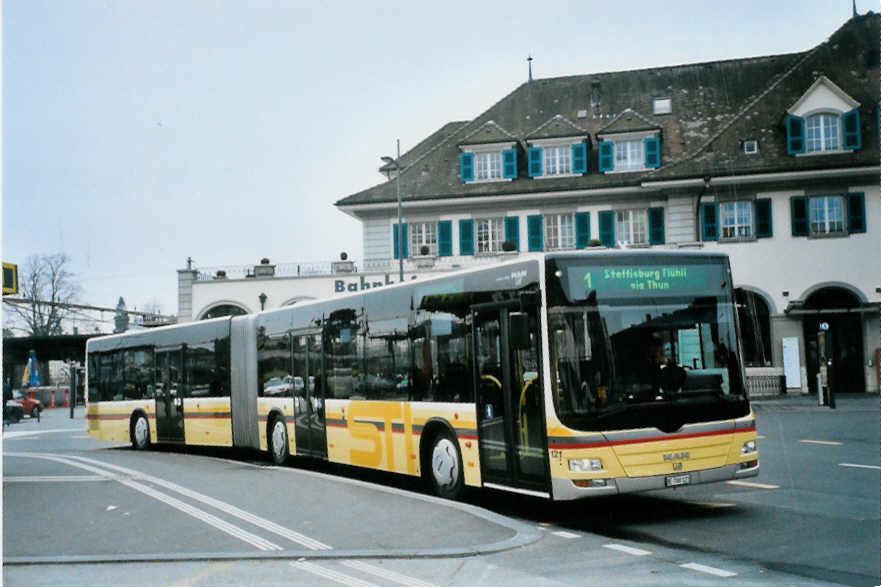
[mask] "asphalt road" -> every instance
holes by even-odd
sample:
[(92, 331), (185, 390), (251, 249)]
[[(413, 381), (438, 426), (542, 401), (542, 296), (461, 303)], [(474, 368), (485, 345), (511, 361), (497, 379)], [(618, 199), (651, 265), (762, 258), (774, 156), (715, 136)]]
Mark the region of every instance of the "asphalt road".
[(3, 430), (3, 578), (5, 584), (165, 584), (172, 585), (282, 583), (369, 585), (578, 584), (718, 584), (879, 585), (879, 475), (879, 405), (877, 397), (839, 397), (838, 411), (815, 407), (808, 397), (756, 404), (763, 472), (748, 485), (718, 484), (574, 503), (554, 504), (487, 491), (471, 492), (462, 504), (427, 497), (413, 480), (295, 460), (289, 467), (273, 467), (252, 452), (157, 450), (143, 453), (94, 441), (85, 434), (82, 414), (70, 421), (67, 410), (47, 411), (40, 422), (26, 420)]

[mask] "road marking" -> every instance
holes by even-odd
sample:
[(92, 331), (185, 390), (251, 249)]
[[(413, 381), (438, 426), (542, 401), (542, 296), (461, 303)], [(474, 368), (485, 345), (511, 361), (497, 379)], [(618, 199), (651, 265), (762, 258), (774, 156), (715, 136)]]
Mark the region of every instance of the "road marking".
[(843, 442), (815, 440), (803, 439), (799, 441), (800, 443), (821, 445), (830, 446), (843, 446)]
[(221, 501), (196, 492), (171, 482), (126, 468), (82, 457), (71, 455), (69, 458), (98, 464), (105, 467), (125, 473), (139, 475), (140, 478), (220, 510), (229, 515), (246, 521), (301, 545), (311, 550), (329, 550), (333, 548), (328, 545), (253, 514)]
[(755, 488), (772, 490), (773, 489), (778, 489), (781, 487), (778, 485), (766, 484), (760, 483), (737, 480), (726, 481), (727, 484)]
[(559, 537), (570, 539), (575, 539), (582, 538), (580, 534), (564, 531), (553, 531), (551, 533)]
[(762, 435), (757, 435), (756, 438), (758, 440), (762, 440), (766, 439), (766, 436)]
[(881, 466), (873, 465), (852, 464), (850, 463), (839, 463), (839, 466), (853, 468), (860, 468), (877, 470), (881, 470)]
[[(283, 550), (280, 546), (225, 521), (205, 511), (185, 503), (175, 498), (132, 480), (118, 477), (114, 479), (123, 485), (149, 496), (208, 524), (261, 550), (267, 551), (274, 550)], [(112, 478), (116, 477), (107, 471), (84, 463), (74, 461), (74, 459), (103, 464), (98, 461), (72, 456), (65, 458), (50, 455), (34, 453), (17, 453), (13, 456), (22, 456), (55, 461)]]
[(649, 551), (623, 545), (615, 544), (606, 544), (602, 547), (609, 549), (618, 551), (636, 556), (645, 556), (653, 554)]
[(12, 438), (16, 438), (24, 436), (45, 434), (54, 433), (81, 432), (85, 432), (86, 430), (82, 428), (72, 428), (70, 429), (40, 430), (16, 431), (11, 431), (3, 432), (3, 439)]
[(89, 439), (93, 438), (89, 435), (88, 434), (84, 435), (78, 435), (72, 436), (69, 438), (74, 439)]
[(378, 587), (377, 585), (345, 574), (322, 567), (316, 564), (303, 561), (298, 562), (292, 562), (289, 564), (293, 567), (336, 582), (344, 585), (348, 585), (354, 587)]
[(100, 475), (57, 475), (53, 476), (47, 475), (42, 476), (17, 476), (3, 477), (3, 483), (21, 483), (44, 482), (79, 482), (96, 481), (105, 482), (110, 480), (108, 477)]
[(687, 564), (680, 565), (680, 567), (705, 573), (724, 578), (728, 578), (736, 576), (738, 574), (732, 572), (703, 565), (696, 563), (689, 563)]
[(403, 585), (411, 587), (436, 587), (435, 585), (391, 570), (381, 568), (358, 561), (351, 560), (341, 562), (344, 566), (394, 582)]
[(701, 507), (714, 509), (715, 508), (725, 508), (736, 507), (736, 504), (732, 503), (722, 502), (688, 502), (694, 505)]

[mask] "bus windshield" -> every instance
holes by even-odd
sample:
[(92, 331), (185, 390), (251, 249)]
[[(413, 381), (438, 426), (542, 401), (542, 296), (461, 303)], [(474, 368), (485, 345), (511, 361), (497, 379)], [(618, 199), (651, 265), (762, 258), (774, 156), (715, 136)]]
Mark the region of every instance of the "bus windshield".
[(738, 349), (731, 281), (727, 260), (717, 257), (666, 256), (606, 256), (596, 259), (553, 259), (548, 262), (548, 319), (552, 389), (557, 413), (564, 425), (580, 430), (613, 430), (654, 427), (670, 433), (687, 423), (739, 417), (748, 413)]

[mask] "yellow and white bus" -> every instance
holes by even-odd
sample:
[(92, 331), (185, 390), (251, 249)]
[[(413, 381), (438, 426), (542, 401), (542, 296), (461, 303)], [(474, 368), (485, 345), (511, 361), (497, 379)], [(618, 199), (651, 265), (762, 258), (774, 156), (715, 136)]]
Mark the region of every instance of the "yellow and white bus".
[(493, 488), (558, 500), (681, 486), (755, 476), (759, 470), (755, 421), (746, 393), (729, 261), (724, 254), (700, 252), (599, 250), (540, 254), (494, 265), (264, 312), (91, 339), (87, 345), (88, 427), (91, 435), (102, 440), (131, 442), (137, 450), (158, 443), (244, 447), (267, 451), (277, 464), (296, 454), (422, 477), (436, 494), (455, 499), (466, 486)]

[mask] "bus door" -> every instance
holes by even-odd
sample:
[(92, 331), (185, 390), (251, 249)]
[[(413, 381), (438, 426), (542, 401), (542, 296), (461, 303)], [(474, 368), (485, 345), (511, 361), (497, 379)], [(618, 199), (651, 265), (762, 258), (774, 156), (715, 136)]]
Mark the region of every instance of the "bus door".
[[(543, 398), (538, 357), (539, 352), (536, 310), (532, 309), (524, 313), (519, 311), (519, 304), (483, 304), (472, 307), (474, 347), (481, 474), (486, 486), (545, 496), (549, 494), (549, 470)], [(516, 331), (512, 334), (512, 323)]]
[(293, 337), (295, 416), (295, 435), (297, 454), (319, 457), (327, 457), (326, 424), (325, 420), (324, 389), (322, 374), (322, 338), (320, 333), (300, 334)]
[(185, 383), (183, 375), (183, 347), (157, 349), (155, 353), (156, 379), (155, 395), (157, 440), (167, 442), (184, 442), (184, 423), (183, 402), (185, 395)]

